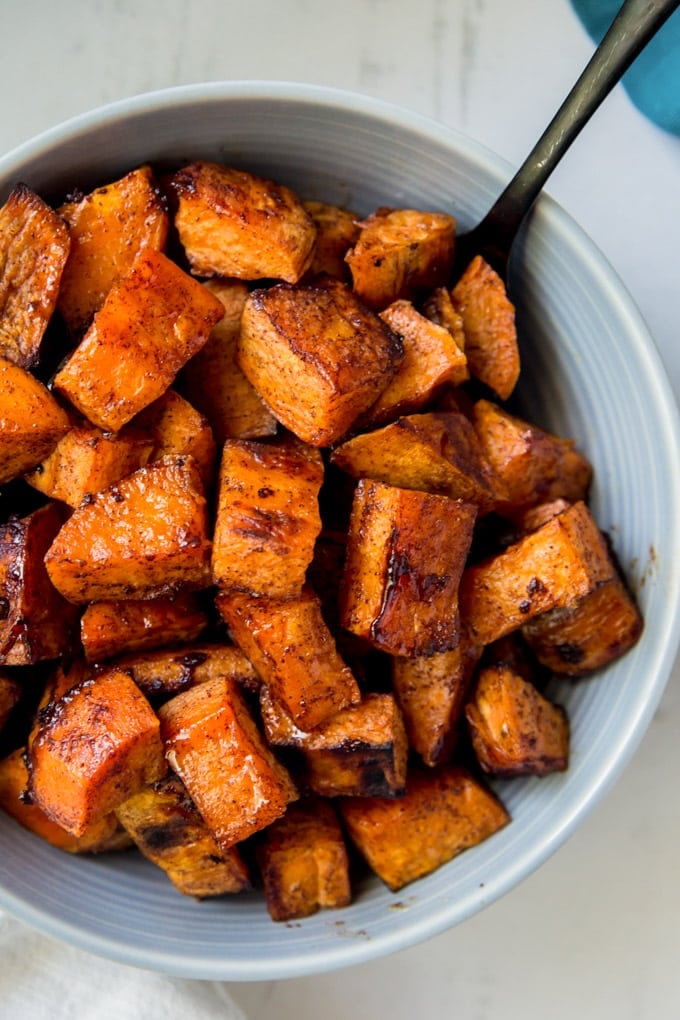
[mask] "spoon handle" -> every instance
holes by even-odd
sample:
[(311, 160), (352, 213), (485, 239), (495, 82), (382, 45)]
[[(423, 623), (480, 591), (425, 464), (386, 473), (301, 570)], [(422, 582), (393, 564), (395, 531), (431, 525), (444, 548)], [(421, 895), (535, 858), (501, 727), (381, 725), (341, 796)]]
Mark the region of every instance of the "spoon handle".
[(483, 219), (473, 232), (477, 251), (483, 252), (491, 264), (504, 271), (514, 237), (550, 175), (575, 138), (641, 51), (680, 4), (680, 0), (626, 0), (579, 78), (554, 117), (520, 168)]

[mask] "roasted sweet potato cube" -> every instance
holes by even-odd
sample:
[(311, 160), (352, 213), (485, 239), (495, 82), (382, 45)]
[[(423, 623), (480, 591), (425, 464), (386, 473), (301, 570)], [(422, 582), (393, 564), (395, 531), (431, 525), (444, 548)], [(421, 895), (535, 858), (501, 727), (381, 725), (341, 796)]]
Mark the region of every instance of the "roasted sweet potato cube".
[(50, 454), (25, 477), (29, 484), (51, 498), (60, 500), (75, 508), (87, 497), (108, 487), (147, 463), (153, 451), (153, 441), (141, 432), (127, 426), (117, 434), (107, 433), (88, 423), (74, 425), (59, 441)]
[(454, 307), (450, 293), (446, 287), (438, 287), (427, 297), (422, 306), (422, 312), (429, 319), (435, 323), (446, 328), (453, 338), (461, 351), (465, 352), (465, 336), (463, 320)]
[(316, 238), (314, 222), (296, 195), (287, 187), (244, 171), (209, 162), (201, 161), (187, 165), (171, 177), (169, 187), (177, 205), (174, 222), (192, 270), (197, 275), (234, 277), (247, 280), (270, 278), (296, 283), (310, 265)]
[(5, 524), (0, 526), (0, 663), (7, 665), (25, 665), (57, 657), (70, 649), (77, 624), (77, 613), (54, 587), (45, 569), (44, 558), (63, 522), (64, 516), (58, 504), (52, 502), (22, 519), (12, 518)]
[(479, 674), (473, 694), (465, 709), (472, 745), (480, 765), (485, 772), (496, 776), (536, 775), (540, 776), (553, 772), (566, 770), (569, 756), (569, 727), (566, 714), (563, 709), (540, 694), (534, 686), (511, 668), (503, 664), (483, 668)]
[(336, 448), (332, 456), (332, 463), (356, 478), (368, 478), (405, 489), (414, 489), (465, 500), (478, 506), (481, 511), (488, 511), (504, 494), (505, 490), (486, 462), (471, 424), (461, 412), (449, 412), (416, 414), (403, 417), (381, 429), (355, 436)]
[(92, 423), (107, 431), (117, 431), (143, 409), (164, 393), (180, 369), (206, 342), (212, 328), (223, 315), (222, 303), (163, 254), (147, 248), (135, 261), (131, 270), (112, 287), (79, 345), (54, 378), (54, 388), (61, 393)]
[(37, 361), (43, 335), (55, 309), (61, 280), (70, 245), (68, 229), (60, 216), (26, 185), (18, 183), (0, 210), (0, 356), (26, 369)]
[(486, 645), (518, 628), (540, 614), (561, 606), (570, 606), (614, 575), (606, 542), (585, 505), (580, 501), (498, 555), (468, 567), (462, 577), (459, 596), (461, 617), (476, 644)]
[(68, 416), (51, 394), (36, 378), (23, 368), (5, 359), (0, 357), (0, 484), (20, 476), (43, 460), (54, 448), (70, 427)]
[(29, 752), (29, 794), (50, 819), (75, 836), (81, 836), (91, 824), (107, 815), (143, 786), (160, 778), (166, 770), (158, 720), (147, 700), (127, 674), (117, 669), (109, 669), (85, 680), (71, 689), (43, 712)]
[(323, 463), (318, 449), (287, 439), (275, 444), (266, 444), (255, 441), (229, 440), (224, 444), (219, 475), (218, 504), (213, 538), (212, 575), (215, 584), (222, 589), (238, 589), (277, 598), (293, 597), (300, 594), (321, 526), (318, 498), (324, 475)]
[(257, 860), (262, 877), (267, 908), (273, 921), (288, 921), (314, 914), (321, 908), (336, 908), (349, 905), (351, 898), (348, 855), (337, 815), (332, 804), (319, 798), (311, 798), (290, 804), (285, 814), (266, 830), (257, 849)]
[(169, 217), (149, 166), (142, 166), (113, 182), (65, 202), (57, 211), (68, 225), (71, 242), (70, 253), (63, 273), (59, 295), (59, 310), (70, 332), (77, 337), (84, 332), (103, 303), (112, 286), (130, 271), (135, 260), (146, 247), (163, 252), (168, 235)]
[(173, 770), (182, 780), (195, 804), (221, 850), (226, 850), (268, 825), (283, 814), (288, 803), (297, 797), (297, 792), (289, 775), (265, 743), (243, 699), (236, 682), (228, 678), (215, 677), (174, 697), (159, 709), (166, 756)]
[(282, 706), (273, 699), (266, 685), (260, 687), (260, 705), (265, 734), (270, 745), (297, 749), (303, 754), (305, 785), (318, 794), (329, 797), (344, 795), (369, 796), (395, 796), (403, 791), (406, 775), (408, 744), (402, 716), (393, 694), (367, 692), (358, 704), (343, 709), (309, 733), (300, 730)]
[(7, 673), (0, 673), (0, 731), (4, 728), (14, 708), (20, 700), (22, 688), (16, 679)]
[(301, 729), (312, 730), (340, 710), (360, 700), (360, 692), (354, 676), (338, 654), (334, 640), (323, 619), (319, 600), (310, 590), (305, 589), (297, 599), (279, 600), (232, 591), (219, 594), (216, 599), (216, 605), (238, 645), (253, 664), (263, 681), (270, 687), (273, 697), (280, 702)]
[(636, 643), (643, 629), (642, 618), (633, 598), (621, 579), (616, 575), (581, 599), (573, 606), (555, 609), (537, 617), (522, 628), (522, 633), (540, 663), (556, 674), (577, 677), (585, 676), (620, 656)]
[(404, 209), (379, 209), (360, 224), (361, 232), (356, 243), (347, 256), (355, 291), (371, 308), (382, 309), (397, 299), (415, 299), (422, 293), (446, 284), (452, 269), (456, 226), (454, 218), (446, 214)]
[(313, 275), (327, 274), (341, 280), (349, 280), (350, 274), (345, 258), (348, 251), (355, 243), (360, 233), (358, 218), (355, 213), (337, 206), (317, 201), (308, 201), (303, 204), (314, 221), (317, 232), (316, 243), (309, 271)]
[(463, 632), (457, 648), (428, 657), (422, 656), (410, 659), (394, 657), (392, 661), (392, 676), (394, 692), (403, 715), (409, 743), (425, 764), (431, 767), (450, 760), (457, 744), (466, 699), (479, 653)]
[(204, 285), (222, 304), (225, 316), (213, 327), (207, 342), (186, 364), (181, 374), (184, 390), (189, 400), (209, 420), (217, 443), (221, 446), (229, 438), (258, 438), (273, 435), (277, 432), (277, 422), (245, 375), (236, 361), (236, 351), (243, 308), (249, 292), (247, 286), (238, 280), (207, 280)]
[(210, 643), (194, 643), (144, 652), (139, 652), (120, 657), (115, 660), (115, 665), (128, 673), (147, 697), (171, 696), (216, 677), (227, 677), (238, 682), (244, 690), (257, 691), (261, 683), (253, 666), (243, 653), (233, 645)]
[(520, 361), (515, 322), (515, 310), (507, 295), (505, 285), (500, 277), (481, 256), (475, 256), (455, 286), (451, 294), (454, 307), (462, 317), (465, 335), (465, 351), (471, 375), (485, 384), (503, 400), (508, 399), (513, 391), (519, 375)]
[(504, 484), (506, 490), (507, 506), (503, 509), (515, 511), (560, 498), (573, 502), (585, 499), (592, 475), (591, 465), (574, 447), (573, 442), (553, 435), (512, 415), (489, 400), (478, 400), (473, 409), (472, 421), (485, 457)]
[(85, 608), (81, 617), (80, 634), (83, 649), (88, 662), (100, 662), (119, 654), (160, 647), (167, 644), (189, 642), (198, 638), (208, 625), (209, 621), (208, 615), (201, 607), (194, 593), (186, 592), (171, 598), (160, 597), (142, 601), (104, 601), (92, 603)]
[(402, 337), (404, 348), (404, 359), (392, 380), (371, 407), (361, 417), (358, 424), (363, 428), (373, 427), (422, 408), (431, 402), (445, 384), (459, 385), (469, 377), (465, 355), (459, 348), (448, 329), (435, 323), (421, 315), (409, 301), (400, 300), (388, 306), (380, 315), (393, 331)]
[(541, 503), (518, 512), (512, 514), (512, 520), (521, 535), (536, 530), (553, 517), (567, 510), (571, 504), (567, 500), (557, 499), (545, 503)]
[(343, 798), (338, 802), (342, 818), (349, 835), (371, 867), (392, 891), (397, 891), (407, 884), (430, 873), (463, 851), (482, 842), (509, 822), (509, 815), (497, 798), (462, 767), (443, 765), (425, 772), (412, 772), (408, 777), (406, 795), (396, 799), (374, 798)]
[(237, 356), (242, 370), (280, 422), (301, 439), (315, 446), (328, 446), (343, 436), (361, 413), (367, 410), (390, 381), (403, 358), (403, 343), (377, 315), (365, 308), (348, 286), (328, 277), (322, 284), (293, 287), (282, 285), (252, 292), (244, 307)]
[(195, 460), (206, 488), (212, 487), (216, 470), (217, 450), (215, 439), (208, 420), (177, 392), (170, 389), (142, 411), (134, 420), (134, 426), (151, 438), (153, 445), (151, 459), (156, 460), (166, 457), (190, 456)]
[(430, 655), (455, 648), (459, 641), (458, 585), (471, 544), (476, 508), (470, 504), (440, 496), (361, 480), (355, 493), (340, 600), (340, 620), (346, 629), (368, 640), (383, 651), (402, 656)]
[(75, 854), (106, 852), (124, 849), (132, 845), (131, 839), (118, 822), (115, 814), (110, 813), (88, 825), (80, 836), (74, 836), (50, 819), (38, 805), (32, 802), (27, 792), (29, 777), (26, 765), (26, 748), (19, 748), (0, 761), (0, 808), (26, 829), (58, 849)]
[(248, 870), (236, 846), (223, 851), (219, 848), (180, 779), (171, 773), (139, 791), (119, 806), (116, 812), (118, 818), (142, 854), (165, 872), (175, 887), (183, 894), (199, 898), (238, 893), (250, 887)]
[(198, 468), (192, 458), (165, 458), (148, 465), (94, 496), (76, 509), (60, 530), (45, 557), (45, 564), (52, 583), (68, 600), (77, 603), (168, 595), (182, 588), (199, 589), (209, 586), (210, 544), (207, 533), (207, 507)]

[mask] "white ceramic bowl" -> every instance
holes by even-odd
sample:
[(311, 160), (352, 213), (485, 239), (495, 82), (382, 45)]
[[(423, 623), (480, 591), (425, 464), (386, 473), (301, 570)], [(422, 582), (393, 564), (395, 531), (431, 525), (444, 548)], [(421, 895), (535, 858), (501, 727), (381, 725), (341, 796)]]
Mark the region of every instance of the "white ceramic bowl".
[[(596, 467), (592, 507), (600, 526), (608, 530), (647, 620), (641, 641), (627, 656), (586, 682), (555, 684), (551, 692), (569, 709), (573, 738), (571, 764), (566, 775), (496, 784), (514, 819), (510, 827), (394, 896), (377, 879), (364, 881), (349, 909), (323, 912), (296, 924), (272, 924), (259, 894), (196, 903), (177, 894), (162, 873), (133, 853), (87, 859), (71, 857), (49, 847), (5, 817), (0, 817), (0, 905), (43, 932), (117, 960), (194, 978), (259, 980), (302, 975), (362, 962), (411, 945), (464, 920), (521, 881), (564, 841), (630, 759), (660, 699), (677, 648), (680, 566), (679, 431), (675, 404), (650, 337), (631, 300), (610, 267), (577, 225), (552, 200), (542, 197), (518, 247), (514, 266), (523, 349), (522, 400), (527, 417), (578, 441)], [(251, 82), (182, 87), (121, 102), (57, 127), (0, 160), (0, 198), (19, 179), (47, 196), (103, 183), (147, 160), (172, 163), (200, 156), (243, 167), (292, 185), (302, 196), (344, 204), (364, 214), (385, 204), (454, 212), (463, 228), (479, 220), (510, 175), (509, 166), (472, 141), (415, 115), (368, 98), (310, 86)]]

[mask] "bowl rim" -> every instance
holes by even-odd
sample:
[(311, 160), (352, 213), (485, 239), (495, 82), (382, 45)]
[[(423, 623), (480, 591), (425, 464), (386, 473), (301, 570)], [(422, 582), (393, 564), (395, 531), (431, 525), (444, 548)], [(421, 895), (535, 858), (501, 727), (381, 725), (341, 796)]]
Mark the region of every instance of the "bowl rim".
[[(495, 901), (528, 876), (557, 850), (615, 781), (632, 758), (662, 698), (680, 643), (680, 574), (678, 570), (665, 602), (667, 641), (657, 646), (649, 669), (641, 679), (635, 710), (608, 756), (590, 776), (589, 784), (545, 834), (542, 842), (528, 847), (478, 894), (452, 904), (443, 903), (437, 914), (367, 940), (349, 939), (322, 945), (305, 956), (304, 964), (294, 968), (289, 957), (278, 960), (273, 947), (261, 959), (222, 961), (218, 969), (214, 961), (147, 948), (143, 952), (101, 934), (89, 932), (15, 896), (10, 889), (0, 887), (0, 907), (46, 934), (119, 962), (194, 978), (252, 981), (321, 973), (375, 959), (433, 937)], [(353, 91), (299, 82), (254, 79), (201, 82), (159, 89), (116, 100), (72, 117), (17, 145), (0, 158), (0, 184), (19, 166), (98, 127), (110, 126), (123, 119), (172, 107), (223, 103), (236, 99), (310, 103), (378, 119), (384, 124), (411, 131), (448, 148), (462, 150), (503, 181), (510, 178), (512, 164), (469, 135), (402, 106)], [(542, 193), (531, 215), (578, 245), (600, 288), (612, 296), (629, 321), (638, 357), (643, 360), (649, 382), (653, 381), (658, 410), (663, 409), (665, 446), (680, 464), (680, 419), (675, 397), (653, 338), (630, 294), (606, 257), (578, 224), (546, 191)], [(671, 504), (680, 508), (680, 472), (668, 480)], [(674, 561), (680, 563), (680, 520), (670, 537)]]

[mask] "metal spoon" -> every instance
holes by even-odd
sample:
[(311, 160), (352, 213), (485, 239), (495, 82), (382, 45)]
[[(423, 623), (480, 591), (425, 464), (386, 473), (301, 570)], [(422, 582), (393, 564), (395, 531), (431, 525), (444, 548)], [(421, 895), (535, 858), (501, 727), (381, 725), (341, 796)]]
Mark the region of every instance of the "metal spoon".
[(481, 255), (505, 280), (512, 245), (521, 226), (548, 178), (581, 130), (638, 55), (680, 4), (680, 0), (626, 0), (584, 70), (549, 125), (520, 168), (486, 215), (474, 229), (457, 237), (453, 279), (457, 279), (475, 255)]

